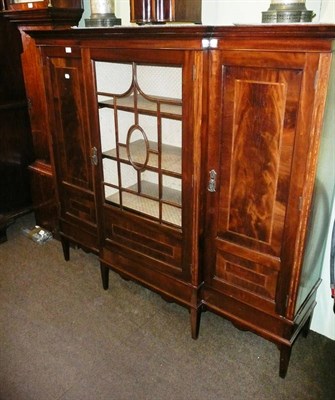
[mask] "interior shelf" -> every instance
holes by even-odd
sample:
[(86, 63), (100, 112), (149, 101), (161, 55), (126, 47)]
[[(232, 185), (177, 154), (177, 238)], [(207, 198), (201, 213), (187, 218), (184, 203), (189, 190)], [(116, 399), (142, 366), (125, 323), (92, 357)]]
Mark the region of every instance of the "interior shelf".
[[(159, 201), (159, 185), (151, 182), (145, 181), (141, 181), (141, 189), (140, 191), (137, 184), (132, 185), (127, 188), (122, 190), (123, 194), (128, 193), (134, 194), (137, 197), (141, 197), (145, 200), (147, 198), (155, 201)], [(164, 186), (162, 188), (162, 201), (171, 204), (175, 206), (181, 207), (181, 191), (171, 188)], [(114, 194), (105, 198), (107, 200), (119, 204), (119, 194)]]
[[(165, 97), (154, 98), (154, 100), (149, 100), (140, 95), (137, 95), (137, 108), (138, 112), (143, 114), (156, 116), (158, 113), (158, 106), (160, 109), (160, 114), (164, 117), (172, 119), (176, 119), (180, 120), (182, 117), (182, 107), (181, 100), (176, 99), (164, 98)], [(107, 107), (112, 108), (117, 107), (117, 109), (125, 111), (134, 112), (135, 108), (135, 95), (125, 97), (118, 97), (115, 102), (114, 97), (106, 100), (98, 101), (99, 107)], [(104, 96), (107, 94), (103, 94)]]
[[(178, 226), (181, 226), (181, 191), (166, 187), (162, 187), (162, 200), (159, 202), (159, 189), (158, 185), (145, 181), (141, 181), (141, 193), (139, 193), (137, 184), (131, 186), (122, 190), (122, 207), (139, 212)], [(121, 205), (120, 200), (119, 193), (114, 194), (106, 197), (106, 201)]]
[[(181, 148), (172, 145), (162, 144), (161, 147), (161, 169), (163, 170), (181, 175), (181, 171), (182, 165), (181, 160), (182, 156), (181, 152)], [(118, 147), (119, 151), (119, 158), (117, 156), (117, 150), (116, 148), (103, 152), (103, 156), (111, 159), (116, 160), (120, 159), (125, 162), (130, 163), (127, 152), (127, 148), (126, 145), (121, 143)], [(148, 142), (149, 152), (149, 157), (147, 166), (148, 168), (157, 169), (159, 168), (158, 161), (158, 143), (151, 141)], [(138, 140), (131, 143), (131, 152), (132, 160), (138, 160), (143, 158), (143, 140)]]

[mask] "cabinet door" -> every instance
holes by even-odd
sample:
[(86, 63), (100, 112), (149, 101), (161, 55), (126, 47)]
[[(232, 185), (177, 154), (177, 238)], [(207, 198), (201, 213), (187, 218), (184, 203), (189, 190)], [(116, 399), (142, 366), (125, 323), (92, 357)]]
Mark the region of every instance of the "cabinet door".
[[(206, 253), (206, 286), (215, 292), (244, 303), (270, 314), (277, 312), (284, 316), (292, 276), (295, 265), (295, 253), (300, 224), (300, 212), (304, 186), (306, 164), (310, 142), (309, 124), (312, 113), (314, 90), (314, 80), (317, 68), (317, 55), (308, 62), (304, 53), (226, 52), (211, 53), (211, 78), (210, 110), (215, 110), (210, 117), (208, 171)], [(209, 295), (207, 301), (212, 302)]]
[[(109, 263), (126, 263), (125, 269), (136, 268), (135, 274), (141, 274), (139, 266), (190, 280), (190, 271), (194, 261), (191, 249), (196, 234), (193, 230), (196, 194), (194, 188), (198, 168), (193, 161), (194, 152), (198, 153), (195, 137), (200, 133), (200, 126), (193, 127), (193, 98), (198, 95), (199, 89), (193, 90), (193, 65), (196, 70), (200, 65), (194, 65), (192, 52), (154, 50), (150, 51), (122, 50), (118, 49), (113, 56), (113, 52), (92, 51), (97, 92), (96, 105), (98, 112), (99, 137), (96, 145), (101, 148), (97, 186), (101, 188), (102, 217), (105, 256), (107, 260), (107, 249), (112, 251)], [(118, 254), (121, 258), (116, 261)]]
[(56, 169), (57, 187), (59, 195), (61, 218), (61, 233), (67, 237), (76, 241), (89, 248), (96, 249), (96, 223), (95, 204), (93, 192), (93, 181), (91, 161), (90, 157), (91, 153), (88, 123), (86, 108), (85, 89), (80, 50), (75, 48), (56, 48), (45, 49), (48, 81), (47, 90), (49, 101), (49, 113), (51, 125), (52, 142), (54, 153), (54, 161)]

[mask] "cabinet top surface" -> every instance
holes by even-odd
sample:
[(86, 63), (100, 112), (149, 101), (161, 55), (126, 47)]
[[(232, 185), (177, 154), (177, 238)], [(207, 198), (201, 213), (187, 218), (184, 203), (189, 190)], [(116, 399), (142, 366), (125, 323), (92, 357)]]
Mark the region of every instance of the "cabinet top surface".
[(239, 24), (235, 25), (217, 26), (194, 25), (188, 24), (177, 24), (134, 26), (118, 26), (106, 28), (81, 28), (74, 27), (71, 29), (59, 30), (51, 32), (32, 32), (34, 37), (58, 37), (97, 38), (104, 39), (104, 38), (136, 36), (137, 37), (147, 36), (164, 37), (168, 36), (176, 38), (191, 35), (205, 37), (211, 36), (234, 37), (255, 36), (278, 37), (335, 38), (335, 24), (301, 24), (261, 24), (247, 25)]
[[(199, 50), (209, 48), (236, 48), (264, 49), (296, 51), (324, 51), (329, 52), (333, 50), (335, 35), (335, 24), (313, 24), (270, 24), (215, 26), (193, 25), (187, 24), (181, 25), (169, 24), (161, 26), (154, 25), (102, 28), (74, 28), (62, 30), (42, 31), (30, 31), (29, 35), (33, 37), (38, 45), (64, 45), (90, 47), (122, 47), (125, 40), (128, 40), (127, 45), (133, 43), (140, 48), (181, 48)], [(207, 39), (209, 44), (204, 43), (202, 39)], [(216, 39), (214, 46), (211, 39)]]

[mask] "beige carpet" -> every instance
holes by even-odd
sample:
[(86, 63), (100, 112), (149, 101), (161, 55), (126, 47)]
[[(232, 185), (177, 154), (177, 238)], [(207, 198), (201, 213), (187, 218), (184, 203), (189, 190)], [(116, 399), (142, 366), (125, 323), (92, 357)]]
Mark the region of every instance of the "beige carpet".
[(21, 228), (35, 225), (31, 214), (20, 219), (8, 229), (8, 241), (0, 245), (0, 400), (212, 400), (216, 399), (239, 400), (330, 400), (335, 398), (335, 342), (313, 332), (306, 338), (299, 337), (293, 349), (287, 376), (285, 380), (278, 377), (279, 353), (276, 346), (249, 332), (240, 331), (227, 321), (210, 313), (203, 313), (199, 340), (191, 340), (188, 311), (174, 304), (167, 303), (157, 295), (131, 282), (125, 281), (112, 272), (110, 276), (110, 290), (104, 291), (101, 286), (99, 264), (97, 258), (80, 250), (72, 250), (70, 262), (64, 262), (60, 243), (54, 240), (40, 246), (22, 235)]

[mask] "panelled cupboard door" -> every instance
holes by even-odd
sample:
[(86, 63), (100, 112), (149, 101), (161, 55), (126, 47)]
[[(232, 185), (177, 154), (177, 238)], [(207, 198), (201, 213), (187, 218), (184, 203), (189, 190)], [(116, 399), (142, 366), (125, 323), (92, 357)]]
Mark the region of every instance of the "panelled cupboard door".
[[(93, 190), (93, 180), (91, 160), (91, 152), (86, 108), (85, 87), (79, 49), (70, 49), (67, 55), (65, 47), (55, 47), (48, 48), (45, 60), (48, 80), (47, 85), (47, 91), (50, 103), (49, 112), (54, 160), (58, 185), (62, 226), (60, 231), (68, 236), (75, 236), (75, 226), (86, 226), (88, 230), (95, 230), (96, 219)], [(86, 240), (78, 235), (79, 241), (91, 248), (92, 244), (90, 240), (86, 244)]]
[[(318, 56), (312, 56), (307, 67), (307, 56), (303, 53), (297, 53), (213, 51), (210, 56), (210, 88), (217, 88), (210, 95), (210, 109), (219, 111), (210, 113), (208, 169), (209, 179), (207, 198), (206, 266), (205, 287), (210, 288), (209, 293), (219, 293), (267, 313), (284, 315), (290, 281), (297, 267), (294, 262), (295, 245), (299, 234), (299, 210), (303, 188), (309, 141), (308, 122), (312, 112), (314, 89), (313, 83), (317, 68)], [(205, 300), (211, 303), (211, 295)], [(306, 109), (302, 113), (302, 103)]]
[[(196, 242), (197, 216), (196, 207), (200, 165), (200, 124), (194, 125), (194, 115), (201, 111), (194, 108), (194, 98), (199, 98), (201, 87), (197, 83), (201, 76), (201, 52), (196, 58), (193, 51), (129, 49), (113, 51), (92, 50), (91, 54), (96, 92), (93, 106), (96, 110), (96, 126), (91, 130), (99, 134), (94, 143), (99, 150), (97, 186), (102, 206), (100, 210), (103, 229), (104, 251), (102, 258), (116, 266), (115, 260), (119, 257), (119, 265), (125, 262), (124, 268), (134, 274), (163, 273), (190, 282), (191, 272), (197, 261), (192, 250)], [(149, 274), (142, 279), (151, 280)], [(165, 284), (167, 292), (169, 284)]]

